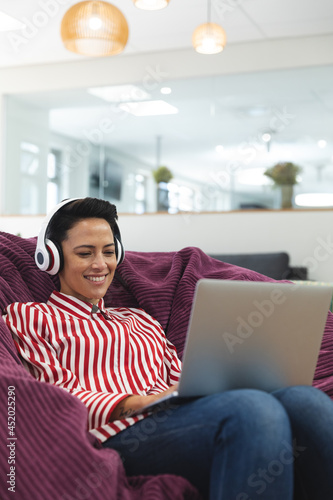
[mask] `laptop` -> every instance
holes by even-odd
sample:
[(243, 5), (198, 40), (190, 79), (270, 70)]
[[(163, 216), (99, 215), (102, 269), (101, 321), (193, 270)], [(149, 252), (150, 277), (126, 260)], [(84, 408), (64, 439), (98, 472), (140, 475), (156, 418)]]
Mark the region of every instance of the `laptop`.
[(177, 390), (142, 408), (137, 412), (165, 408), (167, 404), (179, 402), (183, 399), (193, 398), (233, 389), (244, 388), (253, 388), (269, 392), (292, 385), (311, 385), (313, 379), (332, 295), (332, 288), (323, 286), (314, 287), (303, 284), (292, 284), (277, 282), (261, 282), (202, 279), (197, 281), (185, 345), (182, 372)]

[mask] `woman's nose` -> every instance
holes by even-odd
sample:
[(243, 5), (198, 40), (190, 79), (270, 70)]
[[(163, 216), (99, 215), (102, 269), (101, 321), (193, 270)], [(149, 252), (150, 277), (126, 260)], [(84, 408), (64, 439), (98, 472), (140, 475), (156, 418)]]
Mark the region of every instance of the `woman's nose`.
[(107, 267), (107, 265), (105, 261), (105, 259), (102, 253), (98, 253), (100, 254), (96, 254), (92, 264), (94, 268), (102, 269), (106, 267)]

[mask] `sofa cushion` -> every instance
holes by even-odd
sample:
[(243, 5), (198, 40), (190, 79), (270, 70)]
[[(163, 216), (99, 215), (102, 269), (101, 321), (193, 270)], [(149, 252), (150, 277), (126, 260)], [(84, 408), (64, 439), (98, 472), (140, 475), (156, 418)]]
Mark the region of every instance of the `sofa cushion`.
[[(33, 498), (37, 500), (85, 498), (89, 497), (100, 500), (121, 498), (125, 500), (153, 498), (157, 500), (169, 498), (195, 500), (199, 498), (197, 491), (181, 477), (167, 476), (127, 478), (118, 454), (112, 450), (100, 450), (97, 443), (87, 431), (87, 410), (80, 401), (60, 388), (37, 381), (25, 371), (18, 358), (10, 332), (0, 317), (0, 356), (1, 392), (4, 400), (10, 386), (15, 386), (19, 403), (17, 407), (17, 435), (20, 439), (16, 452), (18, 476), (17, 484), (17, 498)], [(182, 356), (194, 291), (197, 280), (204, 277), (213, 279), (267, 281), (274, 280), (256, 272), (213, 259), (197, 248), (186, 248), (178, 252), (127, 252), (124, 262), (119, 266), (117, 276), (111, 285), (105, 297), (105, 305), (142, 307), (162, 324), (168, 338), (176, 346), (179, 356)], [(2, 308), (14, 301), (46, 301), (53, 289), (59, 287), (58, 279), (38, 270), (34, 262), (35, 238), (23, 239), (16, 236), (0, 233), (0, 304)], [(314, 385), (333, 397), (333, 315), (329, 312), (314, 381)], [(7, 442), (7, 418), (3, 411), (1, 415), (0, 436), (2, 442)], [(1, 468), (8, 471), (7, 458), (4, 453), (0, 455)], [(7, 487), (1, 482), (0, 497), (6, 499)]]

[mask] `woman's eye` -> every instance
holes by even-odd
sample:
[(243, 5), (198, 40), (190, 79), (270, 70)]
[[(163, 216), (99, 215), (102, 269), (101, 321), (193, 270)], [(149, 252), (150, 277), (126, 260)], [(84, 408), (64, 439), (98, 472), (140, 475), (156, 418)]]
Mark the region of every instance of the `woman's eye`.
[(115, 252), (113, 251), (107, 251), (103, 253), (107, 256), (111, 256), (114, 255)]
[(83, 253), (79, 253), (77, 254), (81, 257), (85, 257), (90, 255), (90, 253), (86, 252), (88, 253), (85, 252), (81, 252)]

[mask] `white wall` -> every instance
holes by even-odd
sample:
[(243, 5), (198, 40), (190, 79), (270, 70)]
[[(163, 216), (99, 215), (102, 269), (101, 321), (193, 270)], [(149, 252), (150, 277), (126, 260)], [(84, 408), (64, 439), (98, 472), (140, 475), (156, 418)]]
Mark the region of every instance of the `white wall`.
[(207, 253), (243, 253), (285, 251), (290, 254), (290, 264), (294, 266), (306, 266), (309, 270), (309, 278), (321, 281), (333, 281), (333, 212), (329, 210), (309, 211), (290, 210), (292, 211), (268, 211), (180, 214), (172, 216), (165, 214), (138, 216), (124, 214), (120, 216), (119, 222), (125, 247), (132, 250), (145, 251), (167, 251), (178, 250), (187, 246), (198, 246)]
[[(182, 214), (172, 215), (162, 213), (140, 215), (119, 214), (119, 224), (125, 249), (136, 251), (176, 251), (188, 246), (196, 246), (208, 253), (242, 253), (286, 251), (290, 256), (290, 264), (294, 266), (304, 266), (309, 268), (309, 279), (333, 282), (333, 212), (329, 210), (292, 210), (290, 211), (267, 211)], [(43, 217), (0, 217), (0, 230), (28, 237), (37, 235)]]

